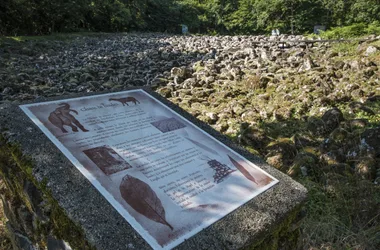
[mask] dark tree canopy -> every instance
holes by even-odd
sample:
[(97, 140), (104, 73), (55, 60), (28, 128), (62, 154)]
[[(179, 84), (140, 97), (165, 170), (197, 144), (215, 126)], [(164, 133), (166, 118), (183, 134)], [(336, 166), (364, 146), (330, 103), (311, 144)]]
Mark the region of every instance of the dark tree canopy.
[(20, 35), (47, 34), (55, 32), (90, 31), (101, 31), (112, 32), (138, 30), (143, 31), (157, 31), (178, 32), (180, 23), (188, 24), (191, 32), (205, 33), (254, 34), (266, 33), (273, 28), (278, 28), (284, 33), (298, 33), (312, 31), (314, 25), (336, 26), (349, 25), (355, 23), (371, 23), (380, 19), (380, 0), (0, 0), (0, 35)]

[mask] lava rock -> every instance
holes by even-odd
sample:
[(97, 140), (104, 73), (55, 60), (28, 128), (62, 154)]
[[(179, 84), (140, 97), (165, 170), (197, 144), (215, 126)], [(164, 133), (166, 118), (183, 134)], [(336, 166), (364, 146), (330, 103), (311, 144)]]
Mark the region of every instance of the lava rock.
[(297, 154), (297, 150), (294, 144), (289, 141), (281, 141), (277, 142), (273, 142), (269, 144), (266, 148), (266, 149), (269, 153), (267, 155), (267, 162), (275, 167), (285, 171), (293, 161), (295, 157)]
[(334, 107), (334, 108), (327, 111), (326, 111), (322, 117), (322, 121), (323, 119), (325, 129), (328, 133), (332, 131), (338, 127), (341, 121), (342, 122), (344, 119), (343, 114), (338, 108)]
[(307, 123), (307, 129), (312, 133), (315, 135), (320, 135), (324, 134), (325, 130), (325, 124), (322, 119), (317, 118), (312, 116), (313, 117), (309, 117)]
[(376, 160), (371, 157), (364, 157), (360, 159), (359, 160), (355, 165), (355, 173), (361, 177), (361, 178), (369, 180), (374, 180), (376, 176), (377, 164)]
[(380, 127), (376, 127), (378, 128), (373, 128), (365, 130), (360, 136), (362, 144), (371, 148), (375, 151), (376, 156), (380, 156)]
[(374, 46), (368, 46), (365, 52), (365, 55), (368, 56), (369, 56), (377, 52), (379, 50)]

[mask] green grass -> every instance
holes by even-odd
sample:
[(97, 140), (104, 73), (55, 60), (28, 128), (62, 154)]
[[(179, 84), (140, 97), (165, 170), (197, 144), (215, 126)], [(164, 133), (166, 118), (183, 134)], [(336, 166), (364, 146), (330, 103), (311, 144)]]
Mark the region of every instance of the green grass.
[[(379, 40), (364, 44), (359, 44), (359, 42), (357, 41), (352, 41), (333, 43), (331, 46), (331, 51), (339, 54), (338, 55), (337, 57), (333, 57), (332, 60), (337, 61), (341, 61), (345, 62), (351, 60), (359, 60), (364, 57), (363, 56), (365, 51), (368, 46), (374, 46), (378, 48), (378, 51), (373, 54), (369, 55), (367, 58), (372, 61), (378, 63), (376, 64), (380, 64), (380, 40)], [(380, 79), (380, 74), (379, 77)]]
[(373, 111), (374, 113), (375, 114), (371, 114), (367, 112), (360, 110), (354, 111), (353, 113), (350, 108), (348, 103), (343, 103), (336, 105), (339, 109), (343, 112), (345, 119), (351, 120), (352, 119), (364, 119), (368, 121), (368, 125), (365, 127), (368, 128), (376, 127), (380, 126), (380, 102), (378, 101), (376, 102), (368, 102), (364, 104), (365, 107)]
[(357, 54), (357, 52), (358, 42), (343, 42), (339, 43), (334, 43), (331, 48), (331, 51), (334, 52), (341, 54), (343, 54), (346, 56), (356, 56)]
[(321, 32), (320, 36), (325, 39), (356, 38), (368, 35), (379, 35), (380, 33), (380, 24), (379, 22), (375, 22), (371, 24), (368, 24), (360, 23), (347, 26), (330, 28), (329, 30)]
[(333, 173), (329, 173), (325, 178), (325, 183), (317, 183), (306, 178), (302, 178), (298, 180), (309, 190), (309, 199), (306, 204), (307, 215), (302, 227), (303, 231), (303, 243), (304, 249), (377, 249), (380, 245), (380, 226), (378, 223), (380, 215), (378, 208), (380, 205), (380, 187), (374, 185), (370, 182), (365, 180), (360, 180), (354, 177), (346, 177)]

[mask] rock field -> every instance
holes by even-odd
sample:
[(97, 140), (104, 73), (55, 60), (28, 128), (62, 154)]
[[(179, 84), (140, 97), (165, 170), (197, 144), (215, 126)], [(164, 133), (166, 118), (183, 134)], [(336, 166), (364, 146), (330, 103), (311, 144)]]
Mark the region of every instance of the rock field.
[[(359, 44), (353, 49), (344, 43), (339, 47), (331, 43), (307, 43), (301, 41), (308, 39), (301, 36), (282, 36), (278, 38), (259, 36), (170, 36), (163, 34), (118, 34), (93, 37), (79, 37), (70, 41), (40, 40), (12, 43), (3, 43), (0, 48), (0, 102), (10, 101), (37, 100), (42, 96), (66, 95), (73, 92), (90, 92), (110, 90), (121, 90), (129, 86), (152, 86), (161, 94), (221, 132), (231, 136), (239, 142), (265, 158), (273, 165), (292, 175), (308, 174), (314, 171), (311, 166), (317, 165), (322, 161), (323, 165), (345, 171), (354, 171), (366, 178), (374, 180), (379, 169), (380, 145), (379, 111), (380, 101), (380, 48), (379, 37), (371, 37), (371, 41)], [(302, 161), (313, 162), (305, 167)], [(313, 154), (304, 150), (315, 151)], [(280, 40), (289, 41), (283, 44)]]
[[(152, 33), (148, 34), (132, 33), (102, 35), (91, 37), (80, 37), (70, 40), (34, 40), (16, 43), (10, 42), (0, 43), (0, 102), (19, 102), (25, 100), (37, 100), (43, 96), (54, 96), (110, 90), (115, 91), (131, 86), (150, 86), (162, 95), (232, 139), (280, 170), (296, 178), (307, 178), (318, 184), (329, 195), (337, 180), (342, 184), (342, 178), (355, 178), (363, 182), (364, 188), (347, 191), (360, 205), (352, 214), (358, 222), (371, 221), (371, 225), (363, 223), (363, 228), (379, 225), (378, 198), (368, 198), (374, 191), (379, 192), (380, 176), (380, 37), (371, 36), (366, 42), (346, 42), (332, 43), (322, 42), (308, 43), (303, 36), (281, 36), (277, 38), (261, 36), (174, 36)], [(366, 213), (362, 214), (362, 208), (366, 208)]]

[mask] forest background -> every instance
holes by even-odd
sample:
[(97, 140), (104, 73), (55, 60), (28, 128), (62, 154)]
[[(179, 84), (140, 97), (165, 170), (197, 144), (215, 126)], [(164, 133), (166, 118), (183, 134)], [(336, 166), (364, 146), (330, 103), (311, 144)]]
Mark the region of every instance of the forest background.
[[(328, 28), (332, 27), (362, 24), (379, 27), (380, 5), (380, 0), (226, 0), (1, 0), (0, 5), (0, 35), (16, 36), (23, 35), (38, 35), (65, 32), (89, 31), (98, 32), (148, 31), (177, 33), (181, 31), (180, 24), (187, 24), (191, 33), (214, 34), (266, 34), (272, 29), (277, 28), (283, 33), (303, 34), (312, 32), (314, 25), (324, 25)], [(363, 29), (363, 25), (355, 26), (357, 30)]]

